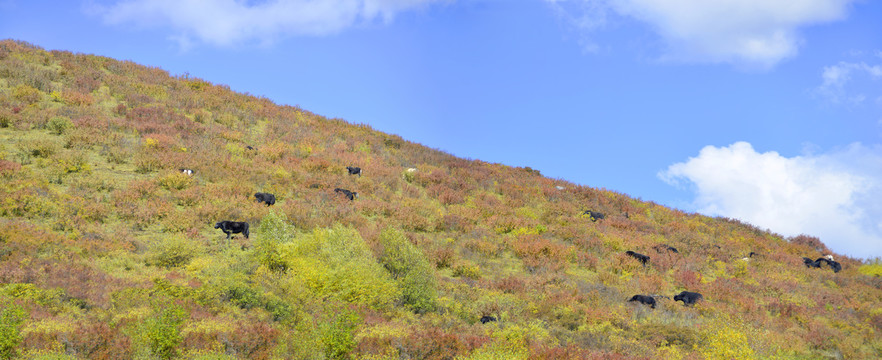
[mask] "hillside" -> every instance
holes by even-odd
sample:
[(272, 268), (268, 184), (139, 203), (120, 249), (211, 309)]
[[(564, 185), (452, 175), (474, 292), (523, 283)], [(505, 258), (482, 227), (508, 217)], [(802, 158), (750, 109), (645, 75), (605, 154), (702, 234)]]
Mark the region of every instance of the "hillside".
[[(689, 214), (615, 192), (544, 177), (537, 171), (459, 158), (359, 125), (245, 94), (202, 79), (170, 76), (167, 71), (99, 56), (45, 50), (16, 40), (0, 43), (0, 358), (65, 359), (234, 359), (882, 359), (882, 278), (868, 274), (880, 267), (833, 253), (844, 270), (805, 267), (803, 257), (817, 258), (832, 253), (817, 239), (807, 235), (788, 239), (735, 220)], [(673, 296), (683, 290), (704, 294), (695, 307), (661, 297), (655, 309), (627, 300), (636, 294)], [(224, 220), (249, 222), (250, 237), (236, 234), (229, 240), (214, 224)], [(277, 202), (270, 207), (255, 200), (255, 192), (274, 193)], [(646, 266), (624, 253), (629, 250), (651, 256)], [(334, 191), (336, 187), (359, 193), (353, 201)], [(361, 166), (362, 175), (349, 175), (346, 166)], [(588, 210), (603, 214), (603, 220), (583, 214)], [(655, 249), (665, 243), (679, 252)], [(193, 169), (192, 177), (178, 169)]]

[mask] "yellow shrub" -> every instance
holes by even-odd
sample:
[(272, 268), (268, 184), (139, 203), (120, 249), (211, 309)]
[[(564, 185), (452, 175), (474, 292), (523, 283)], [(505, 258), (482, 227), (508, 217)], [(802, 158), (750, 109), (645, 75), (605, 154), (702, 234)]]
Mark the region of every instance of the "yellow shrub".
[(176, 173), (171, 173), (164, 176), (159, 180), (159, 184), (165, 188), (171, 190), (171, 189), (180, 190), (190, 187), (194, 182), (193, 178), (185, 174), (178, 172), (174, 172)]
[(863, 274), (873, 276), (882, 276), (882, 263), (876, 263), (874, 264), (870, 264), (864, 265), (858, 268), (858, 271)]
[(41, 100), (42, 96), (42, 92), (35, 88), (25, 84), (21, 84), (16, 87), (13, 91), (13, 97), (18, 100), (26, 103), (31, 104), (35, 103)]
[[(291, 242), (282, 242), (275, 246), (278, 256), (287, 268), (289, 273), (297, 277), (318, 296), (327, 296), (348, 302), (365, 305), (380, 309), (389, 307), (401, 297), (401, 293), (389, 274), (377, 261), (364, 241), (354, 229), (338, 226), (330, 229), (318, 229), (309, 234), (298, 235)], [(260, 237), (266, 236), (261, 233)]]
[(708, 360), (721, 359), (719, 360), (740, 359), (751, 359), (755, 357), (754, 351), (750, 346), (748, 342), (748, 336), (743, 332), (727, 325), (728, 321), (719, 320), (713, 322), (710, 326), (712, 332), (706, 336), (706, 340), (699, 350)]

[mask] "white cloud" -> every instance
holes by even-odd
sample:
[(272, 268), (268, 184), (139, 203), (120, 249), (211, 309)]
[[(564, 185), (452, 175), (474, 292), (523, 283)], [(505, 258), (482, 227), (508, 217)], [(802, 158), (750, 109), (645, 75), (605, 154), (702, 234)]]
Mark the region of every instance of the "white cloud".
[(856, 144), (824, 154), (809, 154), (787, 158), (775, 152), (758, 153), (747, 142), (738, 142), (727, 147), (706, 146), (697, 156), (671, 166), (659, 174), (660, 178), (672, 185), (690, 184), (695, 193), (694, 208), (701, 213), (737, 218), (788, 236), (803, 234), (817, 236), (834, 251), (858, 257), (882, 256), (882, 190), (882, 146), (868, 146)]
[(876, 92), (875, 98), (881, 96), (879, 87), (873, 86), (866, 86), (867, 80), (873, 81), (882, 79), (882, 65), (869, 65), (863, 62), (857, 63), (841, 62), (836, 65), (824, 67), (822, 74), (822, 84), (814, 89), (814, 93), (835, 104), (858, 105), (868, 98), (865, 92)]
[(180, 43), (188, 43), (194, 38), (213, 45), (228, 46), (249, 41), (270, 43), (281, 37), (303, 35), (325, 35), (335, 33), (357, 24), (379, 20), (389, 23), (397, 13), (418, 8), (439, 0), (273, 0), (257, 2), (242, 0), (122, 0), (108, 6), (100, 6), (93, 10), (99, 13), (108, 24), (135, 23), (143, 27), (169, 26), (179, 33), (170, 37)]
[[(679, 61), (725, 62), (754, 67), (766, 68), (797, 54), (801, 40), (798, 31), (801, 27), (844, 19), (850, 3), (856, 0), (812, 0), (790, 1), (748, 0), (546, 0), (557, 12), (568, 9), (581, 11), (584, 15), (572, 16), (577, 19), (596, 17), (604, 20), (592, 22), (600, 25), (588, 29), (592, 30), (607, 22), (609, 12), (646, 23), (654, 29), (664, 40), (667, 47), (663, 59)], [(590, 4), (590, 6), (573, 7), (573, 4)]]

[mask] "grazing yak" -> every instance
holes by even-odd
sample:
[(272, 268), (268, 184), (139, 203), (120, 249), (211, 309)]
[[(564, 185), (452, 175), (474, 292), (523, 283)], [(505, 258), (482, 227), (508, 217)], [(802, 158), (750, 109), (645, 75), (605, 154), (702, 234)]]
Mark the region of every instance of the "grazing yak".
[(588, 215), (591, 219), (591, 220), (595, 222), (598, 220), (604, 219), (605, 216), (602, 213), (589, 210), (587, 210), (582, 214), (584, 215)]
[(679, 253), (678, 249), (675, 248), (666, 244), (659, 244), (654, 247), (654, 249), (658, 252), (663, 252), (667, 251), (675, 253)]
[(645, 267), (647, 263), (650, 259), (650, 257), (639, 253), (634, 252), (629, 250), (624, 253), (636, 259), (641, 262), (644, 267)]
[(480, 322), (485, 325), (488, 321), (489, 322), (497, 321), (497, 318), (492, 316), (484, 316), (480, 318)]
[(351, 175), (357, 175), (360, 177), (362, 173), (362, 169), (359, 167), (347, 166), (346, 169), (348, 170), (348, 174)]
[(823, 263), (825, 263), (829, 266), (830, 266), (834, 273), (838, 273), (842, 268), (841, 264), (835, 261), (831, 260), (829, 260), (833, 257), (828, 255), (828, 257), (823, 257), (818, 259), (814, 261), (815, 266), (811, 266), (814, 267), (820, 268)]
[(696, 302), (703, 299), (703, 296), (699, 293), (694, 292), (682, 291), (682, 292), (674, 296), (673, 301), (682, 301), (684, 304), (684, 306), (694, 305)]
[(631, 302), (636, 301), (645, 305), (650, 305), (651, 309), (655, 309), (656, 304), (656, 300), (652, 296), (642, 295), (634, 295), (627, 301)]
[(742, 258), (741, 260), (744, 261), (748, 261), (756, 255), (758, 255), (758, 254), (754, 252), (750, 252), (747, 257)]
[(346, 197), (347, 199), (352, 200), (353, 200), (358, 197), (358, 193), (356, 192), (352, 192), (352, 191), (340, 188), (335, 188), (334, 191), (338, 193), (343, 193)]
[(227, 236), (228, 241), (233, 233), (242, 233), (247, 240), (249, 237), (249, 224), (246, 222), (223, 221), (216, 223), (214, 229), (221, 229)]
[(820, 263), (807, 257), (803, 257), (803, 261), (805, 266), (811, 268), (820, 268)]
[(268, 193), (263, 193), (259, 192), (254, 194), (254, 195), (258, 202), (262, 202), (266, 204), (267, 206), (274, 205), (276, 201), (274, 194)]

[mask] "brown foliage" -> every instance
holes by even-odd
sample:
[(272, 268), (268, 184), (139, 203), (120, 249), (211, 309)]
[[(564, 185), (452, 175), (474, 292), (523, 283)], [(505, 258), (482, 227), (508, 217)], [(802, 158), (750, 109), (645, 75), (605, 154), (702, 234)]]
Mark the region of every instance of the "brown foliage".
[(400, 356), (406, 358), (433, 360), (452, 360), (467, 354), (489, 341), (489, 337), (465, 334), (454, 332), (446, 332), (435, 327), (420, 329), (416, 329), (407, 337), (403, 341), (400, 348)]
[(79, 357), (96, 360), (105, 360), (128, 359), (132, 358), (131, 340), (116, 327), (112, 327), (105, 322), (88, 322), (82, 324), (70, 333), (61, 335), (61, 341), (65, 346), (67, 352)]

